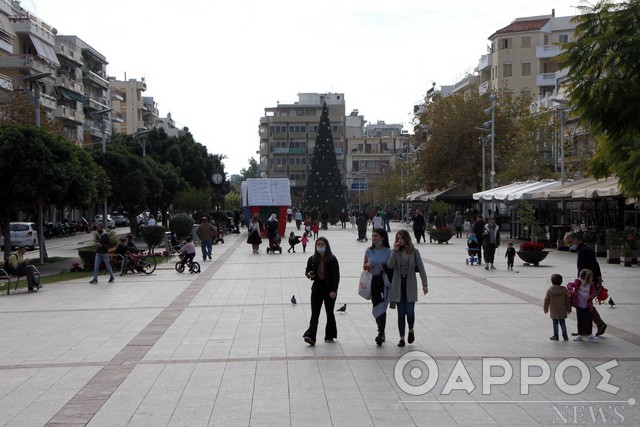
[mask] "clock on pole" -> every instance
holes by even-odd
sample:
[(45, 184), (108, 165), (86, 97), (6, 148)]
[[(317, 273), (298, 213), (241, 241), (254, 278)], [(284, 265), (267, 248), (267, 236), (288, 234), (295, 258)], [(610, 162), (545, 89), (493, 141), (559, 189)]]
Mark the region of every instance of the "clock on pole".
[(213, 183), (213, 184), (218, 185), (222, 184), (223, 180), (224, 182), (224, 177), (221, 173), (217, 172), (211, 176), (211, 179)]

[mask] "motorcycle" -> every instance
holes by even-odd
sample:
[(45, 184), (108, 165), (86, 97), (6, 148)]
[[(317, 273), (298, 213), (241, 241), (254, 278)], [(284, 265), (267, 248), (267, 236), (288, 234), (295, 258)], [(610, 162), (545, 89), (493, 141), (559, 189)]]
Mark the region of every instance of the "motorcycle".
[(54, 226), (52, 222), (45, 222), (44, 225), (43, 230), (43, 234), (45, 238), (46, 239), (50, 239), (55, 236), (54, 230)]

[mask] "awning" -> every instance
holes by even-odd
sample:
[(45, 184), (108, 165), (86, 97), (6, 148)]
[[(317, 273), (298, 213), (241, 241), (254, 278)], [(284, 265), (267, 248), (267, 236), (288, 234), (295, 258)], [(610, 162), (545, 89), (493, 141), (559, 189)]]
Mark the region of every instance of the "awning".
[(431, 201), (436, 199), (436, 197), (446, 192), (449, 189), (445, 189), (441, 190), (436, 190), (422, 195), (418, 197), (418, 200), (421, 201), (426, 202)]
[(37, 52), (39, 57), (46, 60), (57, 67), (61, 66), (60, 65), (54, 50), (51, 46), (42, 41), (38, 38), (34, 36), (30, 35), (30, 38)]
[(0, 30), (7, 34), (12, 38), (15, 38), (16, 36), (12, 26), (7, 16), (1, 13), (0, 14)]
[(400, 199), (400, 201), (405, 202), (412, 202), (419, 201), (419, 197), (429, 193), (430, 192), (428, 192), (424, 190), (418, 190), (420, 191), (415, 191), (407, 194), (403, 199)]
[(494, 201), (505, 202), (523, 199), (530, 199), (531, 195), (530, 192), (549, 186), (554, 185), (557, 181), (549, 180), (544, 180), (542, 181), (535, 181), (519, 182), (473, 194), (473, 198), (482, 202), (487, 202)]
[(618, 181), (616, 177), (605, 179), (586, 178), (578, 181), (566, 182), (563, 184), (557, 184), (551, 187), (534, 192), (532, 195), (534, 199), (562, 199), (566, 198), (581, 199), (590, 199), (596, 197), (615, 197), (623, 195), (618, 186)]
[(62, 97), (68, 100), (76, 101), (80, 102), (84, 102), (84, 96), (75, 92), (69, 90), (61, 87), (57, 88), (60, 93)]

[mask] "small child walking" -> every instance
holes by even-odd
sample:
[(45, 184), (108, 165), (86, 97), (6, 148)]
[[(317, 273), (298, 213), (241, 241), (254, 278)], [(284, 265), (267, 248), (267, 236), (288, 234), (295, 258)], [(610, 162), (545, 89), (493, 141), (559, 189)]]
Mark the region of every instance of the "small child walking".
[(297, 235), (296, 237), (295, 233), (291, 230), (288, 240), (290, 247), (288, 250), (289, 253), (293, 252), (294, 254), (295, 252), (295, 244), (296, 246), (299, 242), (300, 244), (300, 239)]
[(306, 253), (306, 248), (309, 241), (307, 232), (304, 232), (302, 238), (301, 237), (301, 242), (303, 249), (303, 253)]
[(471, 223), (468, 217), (466, 217), (463, 223), (463, 232), (465, 233), (465, 237), (468, 239), (471, 228)]
[(544, 314), (550, 313), (550, 316), (553, 321), (553, 335), (549, 340), (558, 341), (559, 339), (559, 332), (558, 325), (561, 328), (563, 340), (568, 341), (568, 337), (565, 318), (566, 319), (568, 314), (571, 313), (571, 304), (567, 289), (562, 285), (563, 277), (559, 274), (551, 274), (551, 280), (552, 286), (547, 290), (544, 302)]
[(578, 335), (573, 341), (583, 341), (585, 336), (589, 341), (593, 341), (597, 338), (592, 335), (592, 320), (593, 300), (597, 295), (594, 284), (592, 282), (592, 270), (584, 269), (579, 272), (579, 277), (567, 285), (567, 290), (572, 306), (576, 308)]
[(311, 228), (313, 233), (313, 236), (314, 240), (318, 238), (319, 226), (318, 221), (314, 221)]
[(509, 241), (507, 244), (508, 247), (505, 253), (505, 258), (507, 258), (507, 269), (509, 270), (513, 270), (514, 261), (516, 253), (515, 249), (513, 246), (513, 242)]

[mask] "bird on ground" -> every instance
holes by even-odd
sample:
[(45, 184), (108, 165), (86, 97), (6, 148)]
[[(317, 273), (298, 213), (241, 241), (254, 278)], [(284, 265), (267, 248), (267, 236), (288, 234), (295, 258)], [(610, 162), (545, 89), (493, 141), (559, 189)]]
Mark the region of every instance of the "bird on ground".
[(290, 300), (293, 305), (296, 305), (297, 303), (297, 299), (296, 301), (295, 295), (292, 295), (291, 300)]
[(616, 304), (615, 303), (611, 297), (609, 300), (609, 302), (610, 308), (614, 308)]
[(345, 313), (347, 308), (347, 304), (344, 304), (343, 306), (336, 310), (336, 311), (341, 313)]

